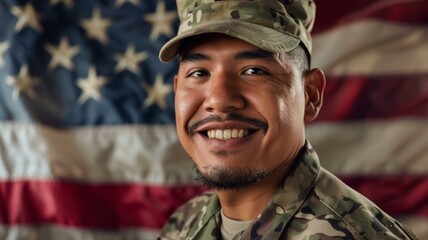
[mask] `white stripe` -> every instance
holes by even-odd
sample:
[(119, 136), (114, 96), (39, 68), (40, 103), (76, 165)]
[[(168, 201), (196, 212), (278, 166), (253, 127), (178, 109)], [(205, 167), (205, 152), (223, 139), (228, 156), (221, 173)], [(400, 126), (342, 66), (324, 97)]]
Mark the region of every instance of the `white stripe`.
[(57, 239), (64, 240), (120, 240), (124, 239), (147, 240), (155, 239), (159, 235), (158, 231), (143, 229), (132, 229), (112, 230), (108, 231), (73, 228), (51, 225), (31, 226), (27, 225), (21, 226), (14, 226), (0, 225), (0, 239), (5, 240), (32, 240), (36, 239), (41, 240)]
[(307, 137), (320, 157), (323, 166), (333, 172), (341, 174), (368, 174), (373, 173), (377, 174), (388, 173), (426, 174), (428, 170), (428, 127), (426, 119), (421, 119), (401, 118), (403, 119), (379, 121), (367, 121), (344, 123), (321, 123), (310, 125), (307, 129)]
[[(7, 123), (3, 122), (0, 126), (0, 180), (23, 179), (64, 179), (94, 182), (130, 182), (165, 185), (178, 185), (192, 183), (192, 163), (182, 149), (177, 137), (174, 126), (132, 126), (86, 127), (65, 131), (57, 130), (43, 126), (28, 124)], [(324, 166), (331, 171), (342, 174), (349, 173), (414, 173), (425, 174), (428, 170), (428, 147), (428, 130), (425, 119), (401, 119), (382, 122), (324, 123), (309, 125), (307, 132), (308, 138), (318, 153)]]
[(428, 218), (418, 217), (414, 216), (411, 216), (407, 217), (402, 217), (398, 219), (398, 220), (406, 225), (420, 240), (428, 240)]
[(428, 52), (428, 28), (425, 26), (415, 26), (384, 22), (379, 20), (361, 20), (348, 24), (342, 25), (329, 31), (314, 35), (313, 40), (313, 65), (322, 69), (329, 75), (351, 75), (355, 74), (372, 75), (399, 74), (415, 74), (428, 72), (428, 65), (426, 62), (426, 56)]
[(20, 123), (2, 122), (0, 126), (0, 180), (21, 179), (64, 179), (95, 182), (132, 182), (167, 185), (172, 184), (186, 184), (192, 182), (192, 162), (182, 148), (177, 137), (175, 126), (171, 125), (164, 126), (158, 125), (84, 127), (67, 130), (58, 130), (44, 126)]

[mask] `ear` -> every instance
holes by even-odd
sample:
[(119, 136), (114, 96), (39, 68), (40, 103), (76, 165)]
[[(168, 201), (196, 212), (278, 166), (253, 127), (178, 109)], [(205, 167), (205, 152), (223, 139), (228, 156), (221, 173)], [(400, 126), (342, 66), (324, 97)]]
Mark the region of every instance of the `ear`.
[(324, 73), (319, 69), (315, 68), (306, 73), (304, 77), (305, 101), (305, 109), (304, 122), (307, 123), (312, 122), (317, 116), (322, 106), (324, 90), (326, 85), (326, 81)]
[(173, 83), (173, 87), (174, 93), (176, 92), (177, 84), (178, 75), (176, 75), (178, 74), (174, 75)]

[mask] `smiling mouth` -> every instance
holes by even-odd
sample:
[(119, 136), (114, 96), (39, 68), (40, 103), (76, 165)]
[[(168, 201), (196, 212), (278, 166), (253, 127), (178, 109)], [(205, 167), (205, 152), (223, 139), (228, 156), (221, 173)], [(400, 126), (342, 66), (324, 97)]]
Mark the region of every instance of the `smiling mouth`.
[(233, 139), (237, 139), (246, 137), (256, 132), (256, 130), (252, 129), (216, 129), (212, 130), (202, 131), (200, 133), (206, 137), (210, 139), (226, 140)]

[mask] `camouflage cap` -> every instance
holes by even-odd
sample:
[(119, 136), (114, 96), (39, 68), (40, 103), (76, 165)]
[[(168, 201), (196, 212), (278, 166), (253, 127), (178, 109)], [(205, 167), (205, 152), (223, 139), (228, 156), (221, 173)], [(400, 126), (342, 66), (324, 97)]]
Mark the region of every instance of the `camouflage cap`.
[(272, 52), (285, 52), (293, 50), (301, 41), (310, 54), (311, 50), (311, 39), (310, 32), (314, 24), (315, 12), (315, 3), (311, 0), (202, 0), (177, 0), (177, 7), (180, 19), (180, 24), (177, 36), (172, 39), (165, 44), (160, 51), (159, 57), (161, 61), (167, 62), (173, 59), (179, 51), (180, 44), (182, 40), (189, 37), (206, 33), (220, 33), (241, 39), (262, 49)]

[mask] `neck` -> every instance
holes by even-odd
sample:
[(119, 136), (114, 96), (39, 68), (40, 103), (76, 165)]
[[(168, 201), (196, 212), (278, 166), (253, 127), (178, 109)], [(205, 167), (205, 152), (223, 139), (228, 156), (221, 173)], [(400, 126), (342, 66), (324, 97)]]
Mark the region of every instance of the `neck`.
[(280, 183), (287, 173), (292, 162), (285, 162), (273, 170), (272, 173), (260, 182), (251, 186), (237, 190), (216, 190), (223, 211), (226, 216), (233, 219), (243, 221), (252, 220), (256, 219), (267, 206), (270, 200), (275, 193)]

